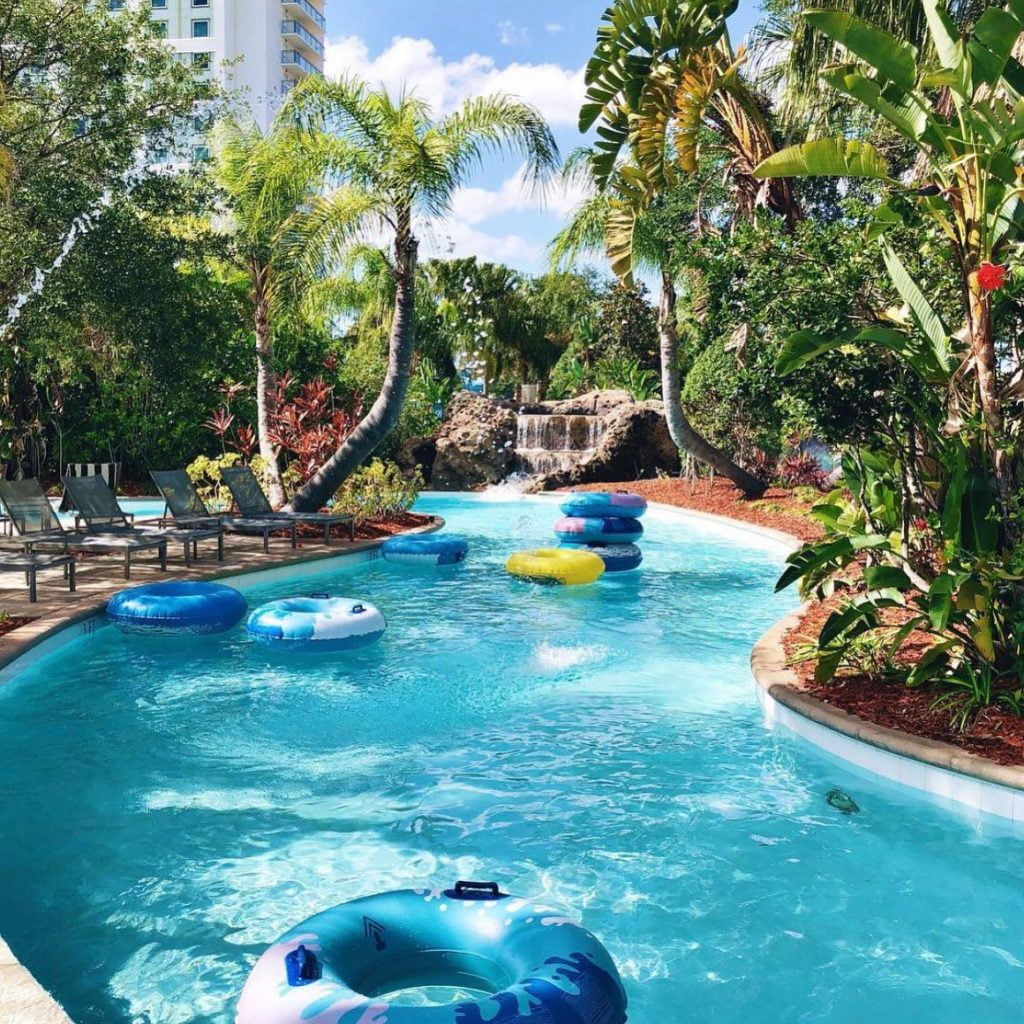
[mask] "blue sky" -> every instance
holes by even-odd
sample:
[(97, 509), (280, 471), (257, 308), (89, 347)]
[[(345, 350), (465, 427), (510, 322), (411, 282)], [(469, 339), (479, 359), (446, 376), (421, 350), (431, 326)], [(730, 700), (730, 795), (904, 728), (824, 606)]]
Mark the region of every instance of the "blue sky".
[[(468, 95), (501, 91), (519, 96), (538, 106), (552, 125), (564, 154), (582, 142), (574, 126), (583, 91), (582, 70), (592, 50), (596, 27), (607, 0), (518, 0), (513, 4), (484, 0), (376, 0), (366, 3), (326, 0), (329, 39), (328, 72), (350, 71), (396, 90), (405, 83), (443, 110), (450, 110)], [(474, 255), (532, 272), (544, 269), (544, 248), (577, 196), (551, 194), (544, 209), (519, 186), (517, 161), (490, 161), (469, 188), (457, 197), (451, 222), (439, 228), (427, 244), (428, 254)], [(739, 42), (756, 20), (757, 0), (743, 0), (732, 25), (734, 40)]]

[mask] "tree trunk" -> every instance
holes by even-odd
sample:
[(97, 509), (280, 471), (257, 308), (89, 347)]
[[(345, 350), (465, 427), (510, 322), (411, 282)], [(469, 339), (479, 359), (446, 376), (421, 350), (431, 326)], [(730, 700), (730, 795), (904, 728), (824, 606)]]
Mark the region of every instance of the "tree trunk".
[(277, 509), (284, 504), (285, 496), (276, 447), (270, 439), (272, 417), (275, 410), (276, 374), (273, 365), (273, 336), (271, 327), (265, 268), (252, 268), (252, 274), (255, 310), (255, 323), (257, 370), (257, 429), (259, 453), (265, 464), (270, 503)]
[(659, 329), (661, 352), (662, 391), (666, 418), (670, 435), (677, 447), (698, 459), (729, 479), (749, 497), (758, 496), (766, 490), (767, 485), (739, 466), (697, 433), (686, 418), (681, 405), (681, 389), (678, 365), (678, 333), (676, 321), (676, 292), (671, 273), (663, 269), (659, 313)]
[(1003, 508), (1004, 521), (1009, 509), (1014, 488), (1011, 465), (1002, 449), (1004, 418), (997, 377), (996, 358), (990, 300), (974, 286), (970, 294), (970, 343), (975, 362), (981, 410), (987, 437), (987, 447), (992, 456), (994, 472)]
[(409, 385), (415, 344), (414, 304), (417, 243), (411, 232), (411, 219), (408, 214), (400, 218), (395, 247), (395, 265), (396, 287), (394, 314), (390, 332), (388, 369), (380, 392), (368, 413), (326, 464), (310, 479), (292, 499), (289, 508), (297, 512), (316, 511), (326, 504), (349, 475), (369, 458), (396, 426), (403, 408)]

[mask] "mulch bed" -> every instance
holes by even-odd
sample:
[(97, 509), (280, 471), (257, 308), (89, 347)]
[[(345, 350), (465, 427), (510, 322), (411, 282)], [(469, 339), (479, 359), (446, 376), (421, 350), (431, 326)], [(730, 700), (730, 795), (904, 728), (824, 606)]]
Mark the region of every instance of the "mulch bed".
[[(847, 671), (826, 684), (815, 683), (813, 661), (792, 663), (802, 689), (823, 702), (870, 722), (929, 739), (948, 743), (1003, 765), (1024, 766), (1024, 718), (994, 707), (984, 710), (963, 733), (951, 729), (949, 711), (933, 710), (930, 705), (943, 691), (935, 687), (910, 688), (900, 680)], [(844, 595), (835, 595), (827, 601), (809, 606), (799, 626), (785, 635), (784, 646), (788, 657), (796, 654), (801, 644), (815, 641), (826, 619), (843, 601)], [(901, 665), (912, 665), (930, 645), (930, 638), (924, 633), (911, 633), (895, 659)], [(888, 610), (888, 624), (898, 625), (899, 610)]]
[(650, 480), (584, 485), (572, 489), (578, 490), (597, 491), (627, 490), (645, 496), (648, 500), (722, 516), (785, 532), (807, 541), (820, 539), (822, 532), (819, 524), (806, 516), (812, 503), (801, 501), (792, 490), (772, 487), (757, 499), (748, 499), (727, 480), (718, 477), (713, 484), (703, 480), (692, 482), (682, 478), (659, 478)]
[(22, 617), (8, 616), (5, 618), (0, 619), (0, 637), (17, 629), (36, 620), (31, 617)]

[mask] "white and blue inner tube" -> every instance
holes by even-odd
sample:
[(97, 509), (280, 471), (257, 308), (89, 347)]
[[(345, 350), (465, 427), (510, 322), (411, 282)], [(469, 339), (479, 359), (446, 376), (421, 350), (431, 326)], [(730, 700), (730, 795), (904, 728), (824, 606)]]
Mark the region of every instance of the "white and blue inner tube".
[(563, 515), (570, 517), (605, 517), (640, 518), (646, 513), (648, 505), (647, 500), (640, 495), (624, 491), (608, 492), (598, 492), (571, 492), (560, 505)]
[(601, 557), (605, 564), (606, 572), (613, 573), (628, 572), (636, 569), (643, 563), (643, 554), (640, 548), (634, 544), (597, 543), (581, 544), (564, 542), (559, 546), (591, 551)]
[[(501, 893), (495, 883), (460, 882), (450, 890), (410, 890), (380, 894), (336, 906), (291, 929), (262, 955), (248, 978), (237, 1007), (236, 1024), (369, 1024), (612, 1024), (625, 1024), (628, 999), (612, 958), (595, 936), (554, 908)], [(445, 1005), (408, 1005), (389, 1001), (389, 994), (432, 985), (483, 993), (479, 997)]]
[(193, 581), (169, 581), (138, 586), (121, 591), (109, 599), (106, 610), (108, 617), (122, 626), (147, 630), (184, 631), (195, 633), (215, 633), (230, 630), (240, 622), (247, 610), (247, 603), (241, 592), (222, 584)]
[(555, 534), (560, 541), (579, 544), (602, 543), (629, 543), (640, 538), (644, 532), (643, 524), (636, 518), (586, 516), (588, 517), (566, 517), (559, 520), (554, 527)]
[(426, 535), (402, 535), (389, 538), (382, 544), (382, 553), (385, 560), (401, 564), (427, 566), (443, 566), (460, 564), (466, 557), (469, 550), (469, 544), (463, 537), (445, 534), (428, 534)]
[(376, 642), (383, 636), (387, 626), (385, 618), (378, 608), (365, 601), (322, 594), (314, 594), (307, 597), (293, 597), (267, 603), (254, 610), (247, 622), (246, 631), (257, 643), (274, 650), (302, 653), (347, 651), (367, 646)]

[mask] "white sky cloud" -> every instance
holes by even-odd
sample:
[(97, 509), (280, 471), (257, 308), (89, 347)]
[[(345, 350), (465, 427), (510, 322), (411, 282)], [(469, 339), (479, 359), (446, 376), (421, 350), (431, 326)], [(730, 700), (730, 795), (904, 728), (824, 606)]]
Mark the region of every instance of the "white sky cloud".
[(539, 196), (526, 180), (524, 166), (506, 180), (496, 189), (469, 187), (458, 190), (453, 198), (452, 209), (453, 218), (471, 225), (478, 225), (496, 216), (530, 210), (543, 210), (557, 217), (565, 217), (585, 196), (585, 191), (577, 186), (567, 187), (558, 182), (549, 185)]
[(385, 51), (373, 57), (363, 40), (354, 35), (331, 41), (327, 46), (326, 67), (327, 75), (354, 74), (397, 93), (403, 86), (413, 90), (440, 112), (449, 112), (469, 97), (499, 92), (515, 96), (538, 107), (553, 127), (575, 126), (585, 93), (583, 68), (572, 70), (553, 63), (535, 64), (514, 62), (501, 67), (491, 56), (473, 53), (453, 61), (444, 60), (431, 40), (397, 36)]
[(545, 25), (545, 31), (551, 34), (557, 34), (566, 31), (566, 26), (560, 23), (552, 22)]
[(502, 44), (507, 46), (525, 44), (529, 38), (529, 33), (527, 28), (517, 25), (509, 20), (503, 20), (499, 25), (500, 40)]

